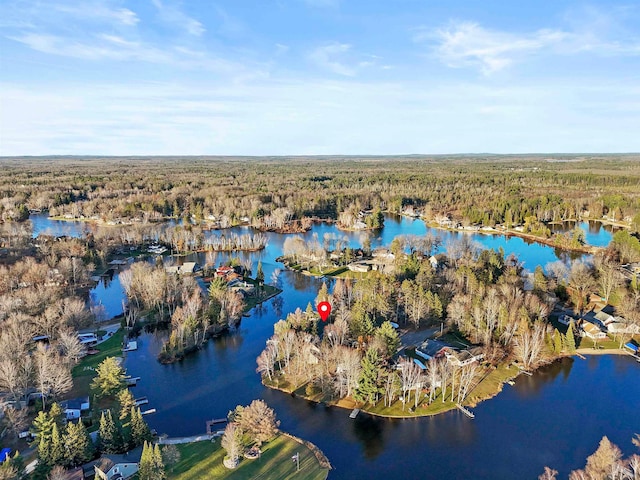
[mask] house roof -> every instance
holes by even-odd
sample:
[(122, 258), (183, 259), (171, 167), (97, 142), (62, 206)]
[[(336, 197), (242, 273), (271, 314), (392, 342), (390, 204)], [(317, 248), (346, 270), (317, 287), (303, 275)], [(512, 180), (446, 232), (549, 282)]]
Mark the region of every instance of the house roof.
[(64, 479), (67, 480), (84, 480), (84, 473), (82, 468), (78, 467), (77, 468), (68, 470), (65, 473)]
[(596, 319), (601, 322), (604, 323), (612, 318), (613, 317), (609, 314), (604, 312), (605, 311), (601, 311), (597, 313), (596, 312), (595, 317)]
[(583, 330), (588, 333), (594, 334), (602, 332), (602, 330), (596, 325), (592, 323), (585, 322), (583, 326)]
[(196, 262), (184, 262), (180, 269), (181, 273), (192, 273), (196, 270), (197, 264)]
[(85, 397), (81, 397), (67, 400), (60, 403), (60, 406), (64, 409), (77, 410), (81, 410), (83, 404), (89, 404), (89, 396)]
[(433, 340), (427, 339), (419, 346), (415, 349), (431, 357), (434, 357), (440, 353), (444, 350), (453, 348), (445, 343), (437, 340)]
[(102, 455), (95, 465), (95, 467), (100, 469), (104, 473), (108, 473), (108, 471), (116, 465), (120, 464), (131, 463), (139, 463), (142, 453), (142, 446), (120, 455)]

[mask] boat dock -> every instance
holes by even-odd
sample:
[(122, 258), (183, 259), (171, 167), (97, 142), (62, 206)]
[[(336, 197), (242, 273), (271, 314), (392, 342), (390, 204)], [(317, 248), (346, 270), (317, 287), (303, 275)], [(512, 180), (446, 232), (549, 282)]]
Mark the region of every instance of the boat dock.
[(135, 405), (138, 407), (149, 403), (149, 401), (147, 397), (141, 397), (137, 399), (135, 399)]
[(356, 408), (350, 413), (349, 418), (354, 419), (355, 419), (360, 412), (360, 409)]
[(137, 350), (138, 346), (137, 345), (137, 341), (129, 341), (125, 347), (121, 350), (124, 352), (134, 351)]
[(207, 421), (206, 422), (206, 429), (207, 435), (213, 435), (217, 432), (215, 432), (213, 427), (218, 424), (227, 423), (227, 419), (225, 418), (218, 418), (220, 419), (215, 419)]
[(137, 384), (137, 382), (141, 380), (141, 377), (134, 377), (128, 376), (130, 377), (125, 377), (125, 382), (127, 387), (136, 386)]
[(141, 415), (146, 415), (156, 413), (156, 409), (154, 408), (141, 412)]
[(475, 415), (471, 411), (459, 404), (456, 404), (456, 407), (466, 415), (470, 418), (475, 418)]

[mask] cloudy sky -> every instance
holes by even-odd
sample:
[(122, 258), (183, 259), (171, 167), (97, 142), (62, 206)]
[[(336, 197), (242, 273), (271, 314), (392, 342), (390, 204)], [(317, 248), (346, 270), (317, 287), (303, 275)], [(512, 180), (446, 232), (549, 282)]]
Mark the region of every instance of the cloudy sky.
[(559, 0), (197, 0), (0, 0), (0, 155), (81, 154), (129, 155), (152, 154), (219, 154), (230, 155), (581, 152), (640, 152), (640, 2), (594, 2), (590, 3)]

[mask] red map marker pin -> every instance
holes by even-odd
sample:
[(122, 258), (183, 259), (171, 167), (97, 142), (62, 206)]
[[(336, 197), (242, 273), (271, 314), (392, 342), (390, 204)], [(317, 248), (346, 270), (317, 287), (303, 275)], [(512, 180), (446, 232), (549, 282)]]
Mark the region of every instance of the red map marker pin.
[(331, 312), (331, 305), (329, 302), (323, 301), (324, 302), (320, 302), (317, 306), (317, 310), (323, 322), (327, 322), (326, 321), (329, 316)]

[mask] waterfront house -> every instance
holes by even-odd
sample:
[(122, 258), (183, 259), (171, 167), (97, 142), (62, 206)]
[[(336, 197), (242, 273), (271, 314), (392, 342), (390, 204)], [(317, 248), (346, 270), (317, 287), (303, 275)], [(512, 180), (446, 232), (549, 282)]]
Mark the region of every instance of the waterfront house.
[(76, 398), (60, 402), (60, 405), (64, 413), (67, 420), (72, 420), (79, 419), (83, 411), (89, 410), (90, 406), (90, 401), (88, 396), (84, 397)]
[(124, 480), (130, 478), (138, 472), (139, 464), (142, 452), (142, 447), (140, 447), (121, 455), (103, 455), (94, 465), (95, 476), (96, 480)]
[(200, 268), (196, 262), (185, 262), (181, 265), (174, 265), (165, 267), (165, 271), (171, 274), (188, 275), (192, 275), (200, 269)]
[(182, 266), (180, 268), (180, 274), (194, 274), (199, 268), (198, 269), (198, 264), (195, 262), (184, 262)]
[(602, 331), (600, 327), (594, 323), (584, 322), (582, 326), (582, 331), (581, 335), (588, 337), (592, 339), (602, 339), (606, 338), (606, 334)]
[(603, 310), (599, 311), (601, 312), (596, 313), (594, 317), (601, 325), (605, 326), (615, 321), (614, 317), (608, 313), (607, 313)]
[(353, 272), (364, 273), (365, 273), (371, 270), (371, 266), (370, 264), (358, 262), (359, 263), (352, 263), (348, 265), (348, 269)]
[(640, 334), (640, 326), (626, 321), (623, 317), (614, 317), (613, 321), (607, 324), (607, 331), (611, 333)]
[(481, 347), (476, 347), (460, 351), (451, 350), (449, 351), (445, 351), (445, 355), (449, 363), (456, 366), (460, 367), (468, 365), (481, 360), (485, 357)]
[(439, 358), (443, 356), (448, 352), (455, 350), (453, 348), (441, 341), (428, 339), (424, 341), (421, 345), (417, 346), (415, 351), (417, 355), (427, 360), (431, 360), (433, 358)]
[(228, 266), (221, 266), (216, 269), (215, 275), (218, 277), (225, 278), (229, 275), (233, 273), (234, 273), (234, 269), (232, 267)]

